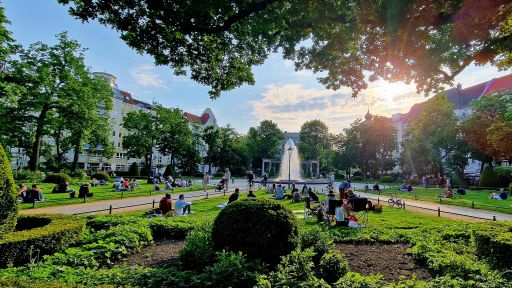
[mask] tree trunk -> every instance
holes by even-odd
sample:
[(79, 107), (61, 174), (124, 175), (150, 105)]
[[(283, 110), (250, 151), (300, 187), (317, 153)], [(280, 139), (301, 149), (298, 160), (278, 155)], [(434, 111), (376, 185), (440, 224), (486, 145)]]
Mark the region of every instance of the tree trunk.
[(60, 150), (61, 146), (61, 131), (60, 126), (55, 136), (56, 155), (57, 161), (60, 165), (61, 164), (63, 159), (62, 155), (63, 156)]
[(36, 125), (35, 140), (33, 144), (33, 147), (29, 163), (29, 169), (35, 172), (38, 168), (41, 149), (42, 144), (43, 130), (48, 111), (49, 111), (50, 107), (49, 103), (45, 103), (37, 120)]
[(75, 143), (73, 160), (72, 167), (72, 171), (74, 172), (78, 169), (78, 165), (79, 155), (81, 148), (81, 137), (79, 137), (76, 141)]

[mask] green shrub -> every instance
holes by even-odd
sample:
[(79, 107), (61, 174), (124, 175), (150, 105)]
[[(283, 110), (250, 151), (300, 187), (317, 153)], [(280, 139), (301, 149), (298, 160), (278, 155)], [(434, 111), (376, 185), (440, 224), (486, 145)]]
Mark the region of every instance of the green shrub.
[(508, 189), (510, 194), (512, 194), (512, 184), (511, 182)]
[(498, 180), (495, 172), (492, 166), (486, 166), (483, 170), (482, 174), (479, 181), (479, 186), (484, 187), (498, 187)]
[(510, 167), (504, 166), (499, 166), (494, 168), (494, 171), (496, 175), (498, 184), (497, 187), (509, 187), (509, 183), (510, 185), (512, 181), (512, 170)]
[(276, 201), (265, 199), (242, 199), (230, 204), (221, 211), (216, 218), (213, 225), (212, 240), (216, 250), (241, 251), (247, 256), (249, 260), (260, 259), (269, 264), (278, 264), (280, 256), (288, 254), (296, 247), (298, 240), (298, 228), (296, 220), (292, 212)]
[(392, 183), (394, 181), (392, 177), (390, 176), (384, 176), (380, 178), (379, 182), (384, 183)]
[(140, 169), (137, 163), (138, 162), (133, 162), (129, 168), (129, 172), (130, 176), (140, 176)]
[(147, 220), (142, 218), (133, 216), (117, 215), (104, 215), (100, 216), (89, 216), (86, 224), (88, 228), (98, 231), (103, 230), (107, 230), (114, 227), (125, 225), (147, 225)]
[(90, 177), (101, 181), (102, 180), (109, 181), (110, 177), (107, 173), (102, 171), (100, 171), (93, 173)]
[(43, 172), (39, 171), (33, 171), (26, 169), (19, 169), (13, 171), (15, 181), (16, 180), (27, 180), (33, 182), (40, 182), (45, 178), (45, 174)]
[(204, 287), (241, 287), (239, 288), (248, 287), (254, 287), (258, 274), (256, 270), (246, 260), (242, 253), (228, 252), (223, 251), (216, 254), (217, 261), (213, 264), (206, 267), (196, 280), (198, 282)]
[(224, 174), (223, 171), (219, 170), (214, 174), (214, 177), (219, 178), (219, 177), (223, 177)]
[(76, 286), (74, 285), (68, 284), (57, 281), (48, 281), (50, 280), (42, 281), (27, 281), (26, 279), (1, 277), (0, 280), (0, 287), (7, 288), (46, 288), (50, 287), (55, 288), (71, 288)]
[(361, 176), (354, 176), (350, 179), (353, 181), (363, 181), (363, 177)]
[(479, 258), (487, 260), (494, 268), (506, 270), (507, 269), (512, 269), (512, 232), (508, 232), (498, 233), (494, 231), (483, 231), (475, 230), (473, 233), (475, 241), (476, 251)]
[(85, 170), (81, 169), (77, 169), (74, 171), (70, 171), (69, 174), (71, 177), (76, 178), (80, 180), (84, 180), (87, 176), (87, 174)]
[(215, 255), (215, 251), (213, 250), (212, 239), (212, 225), (208, 222), (204, 222), (197, 225), (189, 234), (186, 239), (185, 246), (180, 251), (180, 255), (179, 257), (184, 267), (188, 269), (201, 270), (209, 264), (213, 262)]
[(177, 239), (184, 239), (187, 235), (194, 227), (197, 223), (197, 221), (189, 221), (191, 220), (195, 220), (195, 218), (181, 217), (178, 218), (174, 217), (166, 218), (168, 217), (152, 218), (149, 224), (154, 238)]
[(338, 288), (379, 288), (384, 286), (383, 280), (383, 276), (381, 275), (363, 276), (357, 273), (353, 272), (348, 272), (345, 276), (340, 279), (333, 287)]
[(10, 162), (5, 153), (1, 144), (0, 146), (0, 235), (8, 232), (13, 230), (16, 224), (17, 211), (18, 207), (18, 203), (16, 199), (17, 190), (15, 188), (15, 184), (10, 166)]
[(323, 255), (321, 259), (319, 264), (318, 271), (319, 277), (323, 279), (329, 283), (334, 283), (341, 277), (345, 275), (348, 271), (348, 263), (347, 261), (340, 252), (331, 250)]
[(39, 259), (44, 255), (52, 254), (58, 251), (63, 250), (71, 245), (78, 243), (81, 239), (85, 227), (84, 223), (80, 218), (60, 215), (35, 215), (33, 216), (26, 216), (20, 217), (20, 222), (26, 222), (51, 221), (48, 225), (28, 230), (16, 231), (4, 234), (0, 239), (0, 267), (4, 267), (10, 264), (18, 265), (28, 263), (35, 257)]
[(48, 174), (46, 177), (43, 181), (45, 183), (51, 183), (58, 184), (66, 181), (70, 181), (72, 179), (67, 174), (63, 173), (51, 173), (53, 174)]
[(164, 177), (172, 176), (174, 173), (173, 174), (173, 169), (172, 165), (167, 165), (165, 170), (164, 171)]
[(313, 261), (316, 267), (317, 266), (324, 254), (331, 250), (333, 241), (332, 237), (326, 232), (322, 230), (319, 226), (315, 226), (311, 227), (302, 227), (299, 231), (299, 235), (300, 245), (301, 249), (306, 250), (304, 249), (312, 248), (314, 253), (313, 257)]

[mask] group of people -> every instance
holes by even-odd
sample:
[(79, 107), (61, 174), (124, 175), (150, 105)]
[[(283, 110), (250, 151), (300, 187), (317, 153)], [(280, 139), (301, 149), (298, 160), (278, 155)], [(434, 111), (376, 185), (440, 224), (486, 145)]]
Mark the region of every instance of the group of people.
[(273, 194), (270, 198), (276, 200), (289, 199), (294, 202), (298, 202), (305, 201), (306, 197), (308, 197), (314, 202), (318, 202), (319, 198), (317, 194), (309, 187), (305, 183), (301, 190), (297, 188), (295, 183), (291, 183), (290, 193), (287, 193), (285, 187), (281, 184), (274, 183), (267, 188), (267, 192)]
[[(228, 203), (228, 205), (234, 202), (239, 199), (240, 193), (240, 192), (239, 188), (235, 188), (234, 194), (233, 192), (228, 199), (227, 205)], [(250, 191), (249, 189), (247, 196), (247, 198), (256, 198), (256, 196), (251, 189)]]
[(184, 194), (180, 194), (177, 201), (174, 204), (174, 209), (170, 193), (166, 193), (164, 197), (160, 200), (159, 205), (158, 212), (163, 216), (181, 216), (193, 213), (191, 212), (191, 202), (185, 200)]
[(508, 192), (503, 188), (501, 188), (499, 193), (493, 193), (490, 195), (490, 199), (500, 200), (504, 200), (508, 199)]
[(167, 191), (172, 190), (176, 187), (191, 187), (192, 185), (192, 181), (190, 178), (188, 181), (183, 178), (184, 179), (176, 178), (171, 177), (173, 176), (170, 176), (161, 178), (155, 177), (156, 178), (150, 177), (148, 179), (148, 184), (153, 184), (153, 190), (156, 191), (160, 191), (161, 189), (159, 184), (161, 183), (165, 183), (165, 185), (164, 190)]
[[(306, 197), (306, 208), (313, 212), (317, 213), (318, 217), (318, 221), (324, 221), (340, 223), (353, 227), (362, 227), (357, 223), (357, 219), (353, 213), (354, 209), (354, 202), (358, 197), (351, 188), (339, 187), (339, 197), (337, 197), (333, 190), (330, 190), (323, 201), (313, 207), (310, 197)], [(370, 201), (364, 205), (371, 205)]]
[(37, 202), (44, 201), (45, 199), (42, 189), (36, 184), (33, 184), (30, 189), (23, 184), (19, 184), (18, 187), (18, 191), (17, 198), (19, 202), (26, 203), (31, 203), (35, 201)]
[(125, 191), (133, 191), (138, 188), (140, 187), (140, 186), (136, 179), (132, 179), (120, 177), (119, 177), (114, 180), (114, 184), (113, 187), (116, 192)]

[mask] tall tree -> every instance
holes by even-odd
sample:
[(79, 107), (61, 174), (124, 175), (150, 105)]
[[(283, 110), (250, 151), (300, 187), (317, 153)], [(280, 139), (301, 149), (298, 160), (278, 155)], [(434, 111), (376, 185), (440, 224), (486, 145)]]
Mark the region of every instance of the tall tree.
[(284, 139), (284, 133), (278, 128), (277, 124), (270, 120), (265, 120), (260, 122), (259, 126), (250, 128), (247, 135), (247, 146), (248, 152), (252, 160), (252, 167), (261, 167), (262, 163), (262, 158), (274, 158), (277, 154)]
[(156, 145), (158, 139), (160, 135), (158, 131), (156, 114), (155, 117), (151, 112), (142, 110), (138, 110), (127, 113), (124, 117), (122, 126), (128, 133), (124, 135), (122, 140), (123, 146), (126, 150), (129, 157), (139, 158), (143, 158), (148, 176), (151, 176), (152, 164), (152, 152)]
[(462, 123), (463, 139), (471, 149), (473, 158), (479, 160), (483, 163), (492, 164), (492, 160), (500, 160), (503, 158), (512, 159), (512, 124), (512, 120), (506, 115), (512, 111), (512, 95), (507, 92), (500, 92), (492, 95), (479, 98), (471, 103), (472, 115)]
[(367, 87), (367, 82), (380, 79), (410, 83), (414, 82), (419, 91), (438, 92), (447, 84), (453, 84), (454, 78), (470, 64), (484, 65), (489, 63), (502, 68), (512, 67), (510, 23), (512, 8), (509, 0), (477, 1), (444, 0), (385, 1), (379, 0), (357, 1), (280, 0), (156, 1), (134, 0), (58, 0), (63, 4), (72, 4), (69, 9), (70, 13), (82, 21), (97, 20), (101, 23), (112, 27), (121, 33), (121, 37), (130, 47), (153, 56), (157, 65), (171, 65), (175, 74), (184, 75), (189, 71), (193, 80), (211, 87), (210, 96), (215, 99), (221, 92), (233, 89), (244, 84), (254, 84), (254, 78), (251, 68), (262, 63), (272, 51), (281, 50), (285, 59), (294, 60), (297, 69), (309, 69), (315, 72), (326, 72), (318, 80), (329, 89), (338, 89), (343, 86), (351, 87), (354, 96)]
[[(20, 51), (18, 59), (12, 62), (12, 71), (11, 75), (15, 82), (25, 87), (23, 92), (17, 95), (13, 106), (3, 111), (5, 119), (15, 127), (21, 127), (20, 132), (30, 137), (32, 143), (29, 150), (30, 156), (29, 168), (36, 171), (39, 166), (43, 136), (50, 134), (52, 124), (58, 117), (58, 111), (63, 111), (73, 105), (82, 94), (92, 94), (91, 87), (83, 80), (90, 74), (84, 63), (83, 49), (78, 42), (70, 39), (66, 33), (59, 33), (57, 37), (58, 43), (52, 46), (39, 42), (33, 44), (28, 48)], [(86, 107), (96, 111), (94, 107)], [(20, 112), (14, 110), (25, 110)]]
[(321, 161), (321, 165), (326, 163), (322, 163), (324, 159), (325, 153), (328, 149), (332, 148), (331, 137), (327, 125), (323, 121), (319, 120), (312, 120), (306, 122), (301, 126), (300, 135), (300, 140), (299, 149), (302, 159), (308, 160), (311, 159), (317, 159)]
[(205, 160), (208, 165), (208, 173), (211, 174), (212, 160), (213, 157), (218, 154), (218, 150), (220, 145), (220, 130), (219, 130), (215, 127), (211, 125), (204, 127), (201, 137), (207, 148)]
[(215, 165), (223, 169), (228, 167), (232, 173), (239, 175), (244, 173), (247, 169), (248, 159), (246, 141), (235, 129), (228, 125), (225, 127), (219, 127), (220, 137), (220, 143), (219, 148), (214, 158)]
[(404, 170), (421, 176), (428, 174), (437, 174), (444, 175), (447, 169), (454, 171), (463, 169), (467, 164), (467, 157), (468, 151), (462, 140), (458, 120), (453, 111), (452, 105), (447, 99), (445, 94), (441, 93), (428, 100), (424, 106), (423, 110), (417, 118), (412, 120), (409, 124), (406, 131), (406, 139), (403, 144), (405, 152), (402, 155), (401, 163)]

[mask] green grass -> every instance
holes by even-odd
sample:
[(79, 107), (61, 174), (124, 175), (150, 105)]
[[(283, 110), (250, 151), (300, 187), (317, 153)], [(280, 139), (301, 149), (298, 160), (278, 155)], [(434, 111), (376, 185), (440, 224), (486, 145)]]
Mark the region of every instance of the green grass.
[[(406, 210), (383, 206), (383, 212), (379, 213), (369, 212), (368, 223), (368, 227), (373, 227), (401, 229), (412, 229), (421, 227), (430, 224), (445, 224), (462, 222), (464, 221), (453, 220), (415, 212), (407, 211)], [(192, 210), (194, 213), (185, 217), (207, 219), (213, 219), (223, 209), (216, 206), (220, 204), (227, 203), (230, 193), (229, 195), (218, 197), (193, 201), (192, 204)], [(297, 218), (303, 219), (305, 203), (303, 202), (295, 203), (290, 200), (279, 200), (279, 202), (289, 209), (293, 211)], [(262, 190), (258, 190), (253, 193), (259, 198), (267, 198), (272, 195)], [(316, 219), (309, 218), (307, 221), (301, 220), (304, 225), (318, 225)], [(122, 213), (125, 215), (139, 216), (147, 210), (132, 211), (127, 213)], [(243, 199), (247, 197), (247, 192), (240, 193), (239, 199)], [(321, 201), (326, 195), (319, 195)]]
[(466, 190), (466, 195), (458, 195), (454, 190), (454, 199), (448, 199), (444, 198), (439, 200), (438, 195), (444, 194), (443, 189), (434, 188), (430, 189), (420, 188), (414, 188), (414, 192), (399, 192), (394, 188), (386, 188), (380, 193), (383, 195), (390, 195), (391, 192), (397, 192), (397, 194), (400, 198), (413, 199), (417, 200), (443, 204), (467, 207), (471, 208), (489, 210), (512, 214), (512, 201), (511, 197), (506, 200), (500, 200), (488, 199), (492, 192), (496, 193), (498, 191), (479, 190), (481, 191)]
[[(138, 181), (141, 187), (133, 191), (115, 192), (112, 187), (113, 183), (111, 183), (107, 186), (100, 186), (90, 187), (90, 192), (93, 193), (93, 197), (85, 199), (88, 202), (92, 202), (115, 199), (134, 197), (149, 196), (150, 192), (153, 188), (153, 184), (142, 183), (142, 181)], [(44, 196), (47, 200), (35, 203), (35, 208), (39, 208), (56, 206), (74, 204), (79, 204), (84, 202), (84, 198), (75, 198), (71, 199), (68, 193), (51, 193), (56, 184), (40, 183), (36, 183), (42, 188)], [(202, 186), (195, 184), (190, 187), (178, 187), (173, 190), (175, 191), (165, 191), (153, 192), (153, 194), (157, 193), (162, 194), (167, 192), (171, 192), (171, 194), (202, 190)], [(76, 195), (78, 195), (79, 186), (86, 181), (81, 182), (71, 182), (68, 188), (76, 191)], [(32, 209), (32, 203), (24, 203), (20, 205), (22, 209)], [(26, 186), (29, 187), (33, 184), (25, 183)], [(161, 190), (165, 185), (160, 185)]]

